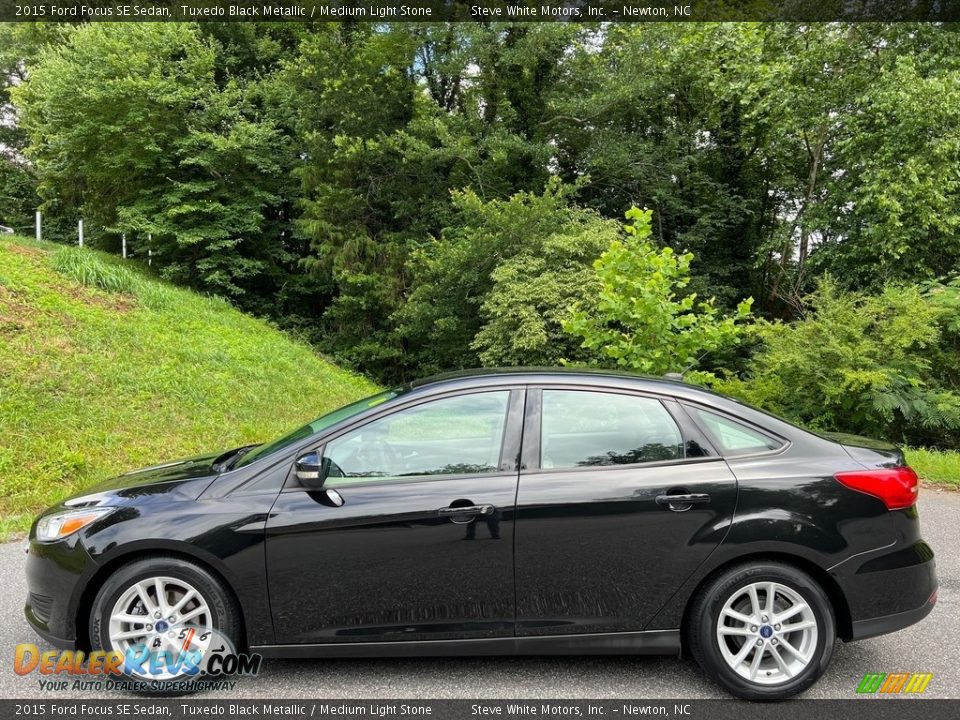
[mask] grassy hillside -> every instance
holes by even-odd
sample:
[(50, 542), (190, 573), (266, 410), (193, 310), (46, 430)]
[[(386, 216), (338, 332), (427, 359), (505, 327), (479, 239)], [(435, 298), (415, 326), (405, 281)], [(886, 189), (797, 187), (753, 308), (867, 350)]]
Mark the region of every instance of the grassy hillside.
[(340, 405), (376, 391), (375, 385), (326, 361), (307, 346), (216, 299), (203, 297), (159, 282), (129, 263), (86, 249), (68, 248), (16, 238), (0, 240), (0, 537), (27, 528), (35, 512), (67, 494), (122, 471), (168, 459), (268, 439)]
[(918, 448), (908, 448), (905, 452), (906, 459), (909, 465), (914, 468), (925, 484), (946, 486), (960, 491), (960, 452), (952, 451), (942, 451)]

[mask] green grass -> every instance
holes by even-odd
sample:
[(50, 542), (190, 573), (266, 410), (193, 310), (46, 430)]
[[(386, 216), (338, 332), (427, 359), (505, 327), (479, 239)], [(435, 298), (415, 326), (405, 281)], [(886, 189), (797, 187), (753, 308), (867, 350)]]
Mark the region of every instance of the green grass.
[(376, 385), (325, 360), (308, 346), (214, 298), (205, 297), (159, 282), (135, 266), (100, 253), (16, 238), (0, 240), (0, 538), (26, 529), (37, 511), (67, 495), (123, 471), (170, 459), (269, 439), (341, 405), (376, 391)]
[(905, 452), (908, 464), (914, 469), (926, 484), (942, 485), (960, 489), (960, 452), (952, 451), (941, 451), (924, 449), (908, 448)]

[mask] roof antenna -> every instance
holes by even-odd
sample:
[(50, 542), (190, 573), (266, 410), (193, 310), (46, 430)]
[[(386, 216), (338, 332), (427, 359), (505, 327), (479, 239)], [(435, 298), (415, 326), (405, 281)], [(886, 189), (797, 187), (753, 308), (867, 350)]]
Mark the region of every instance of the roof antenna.
[(693, 368), (701, 359), (707, 355), (707, 351), (703, 353), (680, 372), (671, 372), (665, 373), (663, 377), (667, 379), (680, 382), (684, 382), (684, 377), (685, 373)]

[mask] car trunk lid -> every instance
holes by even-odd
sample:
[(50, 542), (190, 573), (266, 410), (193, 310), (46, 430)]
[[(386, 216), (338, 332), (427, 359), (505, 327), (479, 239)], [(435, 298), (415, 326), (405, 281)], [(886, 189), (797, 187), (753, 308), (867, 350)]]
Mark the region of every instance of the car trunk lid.
[(841, 433), (822, 433), (823, 436), (841, 445), (853, 459), (869, 467), (906, 467), (906, 460), (903, 451), (897, 446), (886, 441), (878, 440), (856, 435)]

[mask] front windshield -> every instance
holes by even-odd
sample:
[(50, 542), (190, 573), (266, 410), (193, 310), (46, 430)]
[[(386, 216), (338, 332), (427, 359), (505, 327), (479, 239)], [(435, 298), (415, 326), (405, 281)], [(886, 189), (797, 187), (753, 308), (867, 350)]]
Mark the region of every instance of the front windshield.
[(388, 390), (340, 408), (317, 419), (272, 442), (260, 446), (243, 455), (236, 464), (236, 468), (247, 466), (261, 458), (279, 451), (337, 423), (383, 403), (399, 395), (399, 390)]

